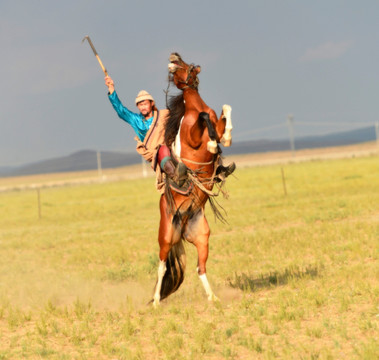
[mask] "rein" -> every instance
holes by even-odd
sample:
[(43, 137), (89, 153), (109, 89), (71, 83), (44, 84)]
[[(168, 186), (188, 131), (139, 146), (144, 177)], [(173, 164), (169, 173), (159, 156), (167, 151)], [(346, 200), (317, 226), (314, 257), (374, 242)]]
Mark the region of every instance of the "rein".
[[(217, 197), (219, 195), (220, 191), (226, 199), (228, 197), (228, 193), (222, 189), (222, 185), (224, 181), (221, 182), (221, 184), (215, 182), (216, 170), (217, 167), (215, 165), (214, 170), (212, 176), (209, 178), (200, 178), (198, 175), (201, 170), (197, 170), (193, 171), (194, 170), (189, 169), (188, 173), (188, 177), (192, 183), (211, 198)], [(210, 190), (209, 190), (204, 186), (208, 184), (217, 186), (218, 190), (217, 192)], [(211, 163), (213, 162), (217, 162), (220, 155), (218, 153), (218, 157), (214, 159)], [(209, 164), (210, 163), (199, 163), (191, 161), (189, 161), (198, 164), (204, 164), (202, 165)], [(185, 160), (187, 159), (183, 159), (181, 160)]]

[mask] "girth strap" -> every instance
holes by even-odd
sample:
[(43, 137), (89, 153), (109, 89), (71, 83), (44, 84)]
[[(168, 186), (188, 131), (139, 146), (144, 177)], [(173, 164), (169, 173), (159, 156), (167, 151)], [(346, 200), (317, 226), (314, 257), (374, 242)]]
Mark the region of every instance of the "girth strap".
[(208, 161), (210, 162), (198, 162), (184, 158), (180, 158), (180, 160), (182, 160), (183, 162), (183, 160), (190, 163), (198, 165), (209, 165), (215, 162), (213, 161), (215, 160)]

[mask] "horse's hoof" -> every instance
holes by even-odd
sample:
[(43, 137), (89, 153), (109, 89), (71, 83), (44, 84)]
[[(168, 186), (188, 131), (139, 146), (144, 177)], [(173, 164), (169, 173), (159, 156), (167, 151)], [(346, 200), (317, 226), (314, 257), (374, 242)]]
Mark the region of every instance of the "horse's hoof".
[(230, 140), (226, 140), (222, 139), (221, 142), (224, 147), (230, 147), (232, 143), (232, 141)]
[(215, 154), (218, 152), (217, 142), (214, 140), (210, 140), (212, 141), (208, 141), (207, 145), (207, 149), (210, 153)]
[(221, 139), (221, 142), (223, 146), (227, 147), (231, 146), (232, 140), (231, 131), (226, 131), (223, 135)]
[(222, 108), (223, 114), (226, 117), (230, 117), (231, 115), (231, 113), (232, 109), (230, 105), (225, 104)]
[(212, 294), (210, 296), (209, 294), (208, 301), (211, 302), (220, 302), (220, 300), (216, 295)]
[(159, 307), (160, 301), (159, 299), (154, 298), (152, 302), (153, 303), (153, 307), (156, 309)]

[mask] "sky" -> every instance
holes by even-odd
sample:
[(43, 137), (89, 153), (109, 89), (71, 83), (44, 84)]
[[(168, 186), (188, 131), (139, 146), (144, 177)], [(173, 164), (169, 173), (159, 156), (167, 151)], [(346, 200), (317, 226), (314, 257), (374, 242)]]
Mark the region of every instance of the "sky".
[(17, 166), (32, 162), (68, 155), (81, 150), (133, 152), (135, 148), (134, 133), (130, 126), (118, 118), (108, 99), (103, 73), (88, 44), (81, 41), (88, 34), (115, 84), (116, 90), (123, 104), (131, 110), (138, 112), (133, 102), (140, 89), (148, 90), (154, 97), (159, 108), (165, 108), (168, 58), (171, 52), (178, 52), (186, 62), (201, 65), (199, 92), (206, 103), (220, 115), (223, 103), (232, 106), (233, 142), (266, 138), (288, 138), (287, 116), (293, 114), (296, 136), (343, 130), (375, 124), (379, 119), (378, 91), (379, 87), (379, 21), (379, 0), (331, 0), (194, 0), (190, 1), (142, 0), (68, 0), (62, 1), (40, 0), (0, 0), (0, 148), (0, 166)]

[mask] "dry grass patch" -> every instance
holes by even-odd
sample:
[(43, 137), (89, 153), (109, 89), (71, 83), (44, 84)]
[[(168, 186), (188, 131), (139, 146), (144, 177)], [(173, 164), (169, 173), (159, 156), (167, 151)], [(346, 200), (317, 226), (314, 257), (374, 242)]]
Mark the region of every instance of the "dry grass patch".
[(377, 359), (379, 355), (378, 338), (379, 323), (378, 208), (379, 162), (377, 156), (285, 164), (287, 195), (283, 192), (280, 164), (236, 170), (236, 177), (228, 180), (229, 200), (220, 199), (220, 203), (228, 212), (228, 223), (215, 222), (212, 213), (207, 213), (211, 227), (210, 254), (207, 266), (209, 279), (221, 302), (209, 305), (196, 273), (196, 250), (191, 244), (186, 245), (188, 263), (185, 280), (178, 292), (171, 296), (156, 310), (146, 305), (151, 298), (156, 276), (158, 258), (157, 229), (159, 218), (158, 205), (159, 195), (154, 191), (154, 178), (41, 189), (42, 219), (37, 217), (35, 190), (0, 193), (0, 359), (231, 359)]

